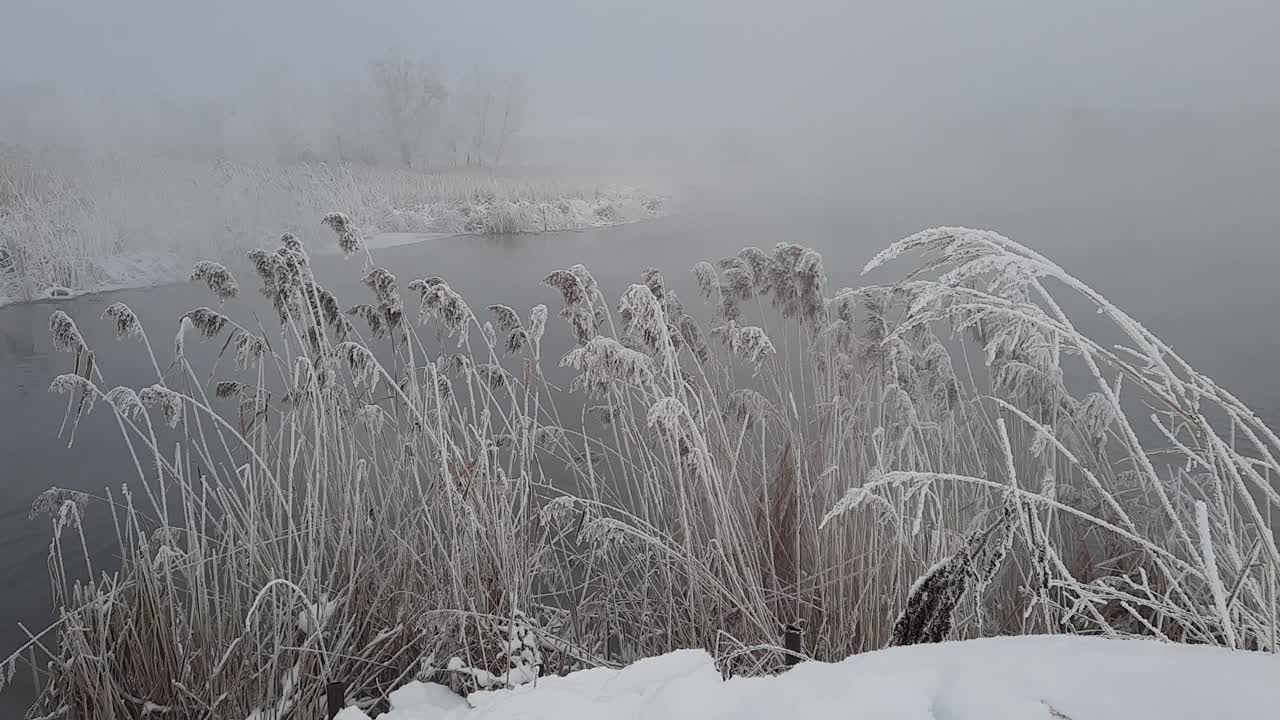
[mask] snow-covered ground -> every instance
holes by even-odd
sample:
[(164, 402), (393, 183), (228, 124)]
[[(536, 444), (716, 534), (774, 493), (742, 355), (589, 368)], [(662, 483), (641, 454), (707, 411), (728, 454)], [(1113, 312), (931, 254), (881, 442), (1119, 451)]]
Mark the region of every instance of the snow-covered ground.
[(630, 223), (658, 217), (669, 212), (670, 199), (626, 186), (607, 186), (590, 195), (543, 199), (480, 197), (432, 202), (390, 209), (374, 221), (377, 230), (384, 232), (417, 231), (440, 233), (525, 233), (581, 229)]
[[(472, 234), (536, 233), (587, 229), (614, 226), (658, 218), (671, 213), (671, 199), (628, 187), (614, 186), (592, 198), (565, 198), (555, 201), (499, 200), (436, 203), (391, 212), (364, 227), (365, 246), (372, 250)], [(337, 246), (330, 243), (316, 246), (311, 252), (321, 254), (337, 254)]]
[[(415, 244), (427, 241), (445, 239), (459, 236), (464, 233), (408, 232), (394, 232), (390, 233), (379, 233), (363, 239), (364, 247), (374, 251), (378, 250)], [(309, 248), (310, 255), (337, 255), (342, 253), (340, 249), (334, 242)]]
[(574, 179), (453, 173), (426, 174), (375, 168), (284, 167), (172, 167), (144, 163), (104, 177), (77, 166), (65, 172), (77, 182), (34, 184), (13, 207), (0, 207), (0, 304), (183, 281), (192, 263), (203, 258), (227, 262), (289, 230), (302, 236), (310, 247), (325, 247), (331, 236), (320, 225), (321, 216), (337, 209), (351, 215), (367, 238), (386, 233), (475, 234), (528, 233), (604, 227), (655, 218), (670, 213), (670, 196), (623, 184)]
[[(449, 202), (390, 212), (364, 226), (365, 245), (372, 250), (461, 235), (550, 232), (614, 226), (661, 217), (669, 212), (669, 200), (629, 188), (619, 188), (593, 199), (567, 198), (552, 202), (498, 200), (459, 203)], [(196, 257), (186, 258), (177, 250), (158, 250), (148, 254), (130, 253), (78, 258), (60, 258), (57, 262), (63, 267), (47, 275), (68, 277), (67, 284), (42, 284), (30, 299), (68, 298), (86, 294), (124, 289), (150, 287), (184, 280)], [(0, 264), (0, 306), (24, 300), (17, 277), (8, 277)], [(339, 252), (326, 234), (320, 234), (312, 252), (328, 254)]]
[[(660, 720), (865, 718), (879, 720), (1177, 720), (1280, 718), (1280, 656), (1137, 640), (1112, 640), (1074, 636), (1025, 636), (903, 647), (856, 656), (839, 663), (804, 663), (777, 677), (723, 679), (704, 651), (687, 650), (641, 661), (621, 670), (591, 669), (560, 677), (547, 677), (514, 689), (479, 692), (464, 700), (441, 685), (412, 682), (391, 695), (392, 710), (379, 720), (598, 720), (608, 718)], [(339, 713), (340, 720), (366, 720), (368, 716), (352, 706)]]
[[(45, 285), (32, 294), (31, 300), (41, 300), (73, 297), (93, 293), (136, 288), (152, 287), (181, 280), (189, 270), (190, 263), (181, 262), (173, 253), (156, 252), (149, 254), (125, 253), (93, 258), (72, 258), (63, 260), (63, 268), (59, 274), (67, 278), (64, 282)], [(25, 300), (16, 279), (9, 283), (0, 272), (0, 306)]]

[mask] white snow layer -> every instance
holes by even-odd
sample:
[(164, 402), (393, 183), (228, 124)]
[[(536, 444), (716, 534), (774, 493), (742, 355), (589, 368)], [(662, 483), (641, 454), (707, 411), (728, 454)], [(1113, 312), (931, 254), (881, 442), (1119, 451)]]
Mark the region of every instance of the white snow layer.
[[(625, 186), (601, 187), (593, 197), (568, 197), (550, 202), (497, 199), (426, 203), (414, 208), (388, 210), (385, 214), (365, 219), (365, 241), (370, 250), (460, 235), (490, 233), (530, 233), (587, 229), (627, 224), (661, 217), (671, 213), (671, 198)], [(17, 276), (2, 252), (4, 243), (0, 242), (0, 306), (27, 300), (63, 299), (91, 293), (154, 286), (184, 280), (193, 261), (207, 257), (186, 258), (188, 248), (178, 246), (144, 252), (122, 252), (98, 255), (92, 253), (58, 257), (55, 263), (47, 258), (39, 261), (57, 268), (41, 275), (59, 276), (58, 285)], [(309, 246), (322, 255), (338, 252), (328, 232), (313, 239)], [(223, 247), (226, 255), (241, 255), (246, 248)], [(30, 281), (36, 285), (23, 290)]]
[[(1140, 640), (1112, 640), (1074, 636), (1023, 636), (903, 647), (855, 656), (838, 663), (805, 662), (777, 677), (722, 679), (710, 656), (699, 650), (685, 650), (644, 660), (621, 670), (590, 669), (508, 690), (479, 692), (464, 700), (441, 685), (412, 682), (390, 695), (392, 710), (379, 720), (594, 720), (605, 718), (656, 720), (863, 718), (882, 720), (1173, 720), (1280, 718), (1280, 656)], [(368, 716), (352, 706), (337, 715), (342, 720), (367, 720)]]
[[(172, 253), (158, 252), (153, 254), (126, 253), (91, 259), (83, 258), (65, 261), (74, 267), (76, 278), (70, 287), (62, 285), (50, 285), (34, 293), (30, 300), (66, 299), (92, 293), (157, 286), (180, 279), (185, 269)], [(0, 306), (20, 302), (25, 299), (19, 291), (15, 281), (0, 271)]]

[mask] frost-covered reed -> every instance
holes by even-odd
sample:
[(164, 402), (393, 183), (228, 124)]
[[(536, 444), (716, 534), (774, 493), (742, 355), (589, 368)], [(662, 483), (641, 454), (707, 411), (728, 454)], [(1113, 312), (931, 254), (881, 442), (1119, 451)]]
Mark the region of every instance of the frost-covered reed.
[[(427, 677), (469, 688), (515, 683), (577, 667), (615, 664), (681, 647), (706, 647), (733, 673), (764, 672), (783, 666), (782, 627), (800, 627), (805, 655), (828, 660), (888, 645), (1002, 634), (1072, 632), (1276, 650), (1279, 557), (1273, 528), (1280, 439), (1232, 394), (1196, 372), (1142, 325), (1043, 256), (993, 232), (940, 227), (897, 242), (871, 261), (868, 270), (911, 256), (920, 262), (900, 284), (852, 289), (831, 284), (817, 252), (793, 245), (756, 249), (694, 268), (705, 306), (687, 305), (652, 268), (612, 304), (584, 266), (552, 271), (544, 283), (561, 294), (561, 329), (548, 327), (548, 308), (473, 307), (441, 278), (399, 279), (383, 268), (364, 272), (371, 297), (344, 310), (313, 274), (299, 239), (253, 253), (262, 288), (280, 315), (270, 338), (206, 307), (182, 320), (236, 360), (196, 369), (188, 346), (148, 389), (114, 388), (82, 366), (53, 385), (71, 396), (70, 414), (111, 412), (135, 460), (137, 482), (96, 499), (51, 490), (34, 507), (54, 517), (53, 579), (62, 610), (55, 626), (13, 656), (32, 659), (43, 686), (38, 712), (83, 717), (318, 717), (327, 681), (344, 681), (351, 701), (369, 708), (409, 677)], [(62, 537), (89, 512), (113, 519), (121, 566), (79, 582), (81, 544)], [(90, 354), (69, 316), (50, 322), (60, 349)], [(127, 307), (107, 312), (124, 338), (151, 345)], [(1066, 298), (1088, 311), (1075, 320), (1063, 309)], [(227, 278), (210, 285), (232, 307)], [(568, 338), (569, 352), (552, 352), (552, 337)], [(222, 275), (206, 265), (197, 282)]]

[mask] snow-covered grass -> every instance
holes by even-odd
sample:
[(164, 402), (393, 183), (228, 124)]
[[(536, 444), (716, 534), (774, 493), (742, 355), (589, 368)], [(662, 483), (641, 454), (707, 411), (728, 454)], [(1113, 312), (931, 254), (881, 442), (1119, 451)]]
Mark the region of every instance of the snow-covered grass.
[(393, 169), (352, 169), (343, 167), (317, 166), (306, 168), (324, 206), (350, 208), (351, 217), (368, 230), (382, 232), (478, 233), (490, 234), (527, 233), (600, 227), (654, 218), (669, 211), (670, 198), (623, 184), (575, 179), (537, 176), (500, 176), (464, 173), (427, 174)]
[[(299, 237), (250, 254), (259, 277), (237, 281), (217, 263), (201, 263), (193, 277), (213, 290), (209, 304), (184, 315), (175, 342), (153, 342), (127, 306), (113, 305), (106, 318), (156, 369), (155, 385), (112, 388), (75, 325), (97, 318), (51, 317), (55, 346), (76, 359), (51, 388), (69, 395), (68, 432), (84, 412), (108, 413), (136, 459), (137, 483), (99, 498), (53, 489), (32, 508), (55, 519), (51, 566), (59, 621), (13, 657), (31, 659), (44, 686), (38, 710), (81, 717), (132, 716), (147, 702), (178, 716), (317, 717), (328, 681), (344, 681), (350, 701), (369, 708), (413, 678), (478, 691), (590, 667), (615, 667), (682, 648), (706, 649), (727, 675), (754, 676), (780, 670), (789, 656), (833, 661), (888, 646), (1002, 635), (1077, 633), (1276, 651), (1279, 556), (1271, 517), (1279, 507), (1280, 441), (1239, 399), (1195, 371), (1133, 319), (1045, 257), (993, 232), (939, 227), (895, 243), (866, 266), (875, 273), (909, 255), (921, 259), (901, 282), (850, 289), (828, 279), (820, 254), (792, 244), (750, 249), (692, 269), (706, 305), (679, 298), (657, 269), (648, 269), (612, 303), (585, 266), (553, 270), (542, 280), (561, 308), (472, 307), (441, 278), (400, 279), (378, 265), (352, 217), (333, 212), (324, 218), (364, 277), (370, 295), (342, 305), (315, 277)], [(82, 513), (109, 513), (116, 528), (120, 568), (101, 576), (75, 534)], [(235, 297), (258, 283), (280, 315), (271, 332), (237, 314)], [(204, 335), (218, 360), (187, 354)]]
[(669, 211), (667, 198), (615, 183), (575, 178), (464, 172), (430, 174), (383, 168), (318, 165), (262, 166), (177, 159), (79, 155), (55, 150), (33, 151), (0, 145), (0, 304), (32, 298), (152, 285), (181, 279), (181, 269), (202, 258), (224, 259), (241, 254), (285, 228), (298, 232), (317, 231), (316, 219), (331, 207), (342, 207), (368, 231), (399, 232), (491, 233), (537, 232), (604, 226), (652, 218)]
[[(441, 685), (414, 681), (390, 694), (390, 711), (377, 716), (382, 720), (599, 720), (614, 718), (637, 720), (774, 720), (778, 718), (909, 720), (1199, 720), (1210, 717), (1256, 720), (1275, 717), (1280, 698), (1274, 679), (1280, 671), (1280, 656), (1137, 640), (1111, 640), (1070, 636), (1021, 636), (924, 645), (871, 652), (836, 663), (805, 662), (777, 676), (723, 678), (712, 656), (701, 650), (684, 650), (643, 660), (619, 670), (589, 669), (508, 690), (475, 692), (467, 700)], [(354, 706), (339, 712), (338, 720), (369, 720), (369, 715)]]

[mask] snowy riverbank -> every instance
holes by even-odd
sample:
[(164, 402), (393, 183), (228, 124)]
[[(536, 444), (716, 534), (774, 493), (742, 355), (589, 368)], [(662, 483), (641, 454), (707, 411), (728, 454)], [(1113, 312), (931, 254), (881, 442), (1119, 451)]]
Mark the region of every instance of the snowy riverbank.
[(338, 209), (353, 218), (366, 238), (385, 233), (480, 234), (536, 233), (620, 225), (670, 214), (671, 197), (625, 184), (570, 178), (511, 177), (471, 173), (428, 174), (373, 168), (317, 166), (266, 167), (225, 165), (218, 168), (151, 163), (100, 179), (87, 170), (70, 179), (31, 184), (23, 197), (0, 206), (0, 304), (149, 286), (185, 280), (191, 264), (203, 258), (232, 262), (254, 247), (272, 245), (282, 232), (329, 239), (319, 218)]
[(554, 199), (502, 198), (484, 196), (458, 201), (429, 202), (391, 210), (381, 217), (373, 219), (374, 227), (381, 232), (418, 232), (464, 234), (494, 234), (527, 233), (572, 230), (620, 225), (659, 217), (668, 213), (670, 200), (659, 195), (624, 186), (613, 186), (585, 196), (567, 196)]
[[(808, 718), (871, 718), (885, 720), (1177, 720), (1273, 718), (1280, 712), (1280, 656), (1138, 640), (1112, 640), (1074, 636), (1024, 636), (897, 648), (856, 656), (839, 663), (802, 663), (779, 677), (722, 679), (710, 655), (691, 649), (641, 661), (621, 670), (591, 669), (560, 677), (548, 677), (512, 690), (474, 693), (465, 700), (439, 685), (412, 682), (391, 695), (392, 712), (378, 716), (382, 720), (460, 720), (483, 717), (489, 720), (596, 720), (600, 719), (677, 720)], [(367, 715), (354, 707), (339, 713), (340, 720), (366, 720)]]
[(7, 277), (0, 271), (0, 307), (17, 302), (68, 298), (94, 293), (128, 289), (152, 287), (184, 280), (191, 263), (182, 261), (177, 253), (156, 251), (149, 254), (125, 253), (94, 258), (68, 259), (75, 264), (74, 271), (66, 275), (64, 281), (47, 284), (43, 282), (27, 290), (17, 277)]

